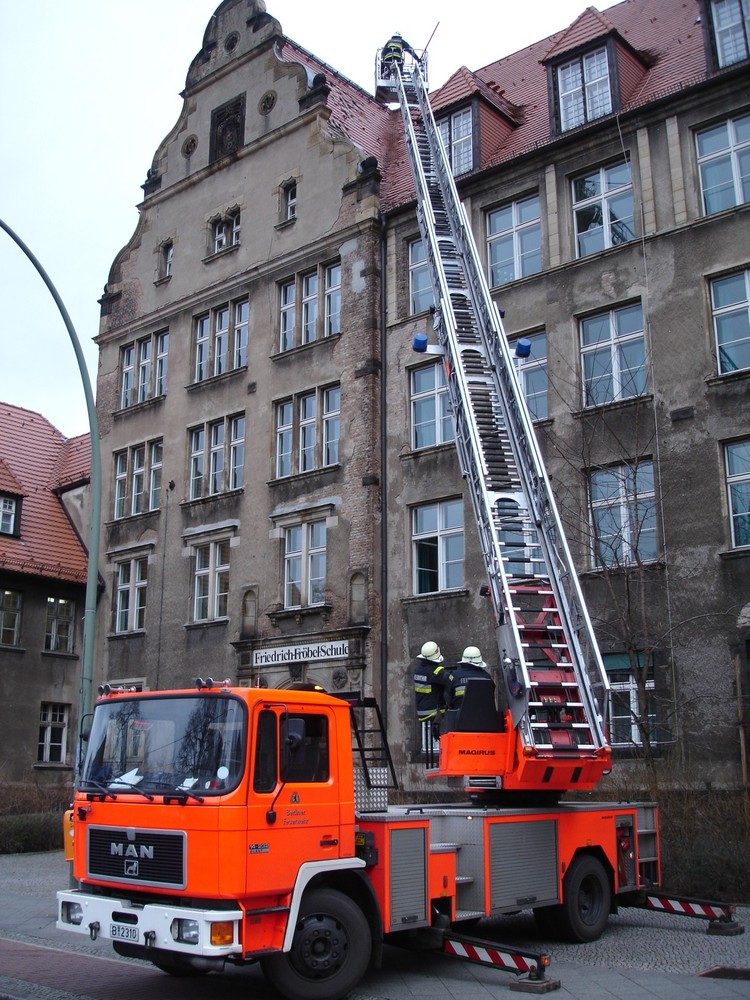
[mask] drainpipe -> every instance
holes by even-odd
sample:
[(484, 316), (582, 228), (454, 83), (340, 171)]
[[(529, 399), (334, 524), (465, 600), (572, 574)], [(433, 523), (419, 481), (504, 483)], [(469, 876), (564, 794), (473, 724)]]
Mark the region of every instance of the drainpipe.
[(386, 230), (384, 219), (381, 214), (380, 261), (380, 357), (381, 361), (380, 380), (380, 445), (381, 549), (380, 575), (380, 702), (384, 729), (387, 734), (388, 708), (388, 522), (388, 470), (387, 427), (386, 423), (387, 401), (386, 395), (387, 375), (386, 271), (387, 259)]

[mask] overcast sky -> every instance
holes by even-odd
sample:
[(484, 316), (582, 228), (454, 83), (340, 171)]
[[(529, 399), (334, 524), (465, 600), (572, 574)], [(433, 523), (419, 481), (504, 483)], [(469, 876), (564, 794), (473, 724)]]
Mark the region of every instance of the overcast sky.
[[(99, 303), (112, 261), (134, 232), (143, 182), (156, 149), (181, 114), (181, 93), (190, 62), (199, 49), (207, 22), (218, 5), (214, 0), (0, 0), (0, 218), (28, 245), (55, 285), (83, 346), (95, 393), (97, 350), (91, 339), (98, 333)], [(369, 91), (373, 90), (375, 51), (397, 30), (416, 48), (423, 48), (437, 26), (429, 47), (430, 89), (440, 86), (461, 64), (475, 70), (565, 27), (589, 5), (585, 0), (527, 0), (519, 6), (482, 0), (412, 0), (392, 5), (360, 5), (347, 0), (267, 0), (267, 10), (280, 21), (284, 33)], [(89, 430), (84, 393), (75, 354), (55, 302), (31, 263), (8, 235), (0, 229), (0, 400), (40, 412), (69, 438)], [(598, 10), (611, 6), (613, 0), (594, 0)]]

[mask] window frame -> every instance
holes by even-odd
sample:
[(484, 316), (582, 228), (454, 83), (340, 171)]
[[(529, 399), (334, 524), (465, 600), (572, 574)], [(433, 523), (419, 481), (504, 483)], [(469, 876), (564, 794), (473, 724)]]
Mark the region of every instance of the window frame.
[[(750, 267), (709, 280), (709, 290), (718, 374), (722, 376), (750, 369)], [(737, 297), (722, 303), (717, 303), (717, 289), (739, 280), (744, 286), (744, 297)], [(741, 328), (743, 316), (745, 329), (734, 330), (730, 328), (728, 332), (732, 340), (725, 338), (722, 345), (721, 327), (728, 321), (738, 320)], [(735, 347), (739, 344), (739, 350), (747, 356), (747, 363), (741, 364), (730, 358), (727, 344)]]
[(342, 265), (340, 260), (328, 260), (285, 279), (277, 284), (277, 339), (278, 353), (283, 354), (298, 348), (307, 347), (341, 334)]
[[(592, 469), (589, 474), (589, 501), (592, 565), (597, 570), (609, 570), (627, 568), (635, 565), (655, 563), (659, 556), (659, 543), (656, 488), (654, 464), (651, 459), (642, 458), (636, 461)], [(594, 494), (595, 478), (599, 478), (602, 488), (606, 490), (606, 477), (617, 486), (612, 492), (598, 500)], [(642, 552), (642, 541), (649, 537), (653, 539), (652, 552)], [(606, 518), (617, 530), (602, 533), (601, 526)], [(646, 488), (639, 488), (638, 475), (647, 477)], [(604, 557), (606, 553), (613, 553), (612, 561), (606, 561)], [(617, 544), (615, 548), (609, 541), (613, 537)], [(600, 518), (598, 511), (604, 512)]]
[[(723, 69), (750, 58), (750, 3), (746, 0), (711, 0), (708, 4), (711, 27), (711, 40), (717, 68)], [(721, 6), (727, 7), (731, 2), (736, 8), (739, 15), (735, 20), (721, 28), (719, 23), (720, 19), (717, 15), (717, 9)], [(741, 46), (734, 45), (735, 51), (741, 54), (735, 55), (726, 51), (722, 34), (731, 31), (734, 35), (735, 44), (737, 39), (737, 28), (739, 28)]]
[(45, 631), (44, 652), (50, 653), (73, 654), (75, 646), (76, 602), (69, 598), (48, 596), (47, 601)]
[[(704, 218), (750, 202), (750, 113), (727, 118), (695, 131), (695, 145), (701, 208)], [(731, 185), (728, 177), (720, 177), (721, 182), (709, 186), (706, 182), (707, 171), (728, 165), (731, 173)], [(715, 207), (709, 207), (709, 199), (714, 191), (718, 191), (722, 202)], [(714, 144), (723, 129), (726, 137), (725, 144), (720, 146)], [(701, 151), (702, 143), (711, 141), (713, 147)], [(724, 196), (731, 190), (731, 202)]]
[[(455, 442), (455, 431), (445, 368), (442, 360), (412, 368), (409, 374), (409, 382), (410, 396), (409, 401), (411, 450), (417, 451)], [(432, 408), (432, 417), (427, 419), (419, 419), (419, 411), (423, 404), (427, 404), (427, 413)], [(418, 382), (428, 374), (433, 376), (430, 386), (419, 387)], [(420, 443), (420, 435), (428, 434), (432, 426), (432, 439), (424, 443)]]
[(274, 402), (274, 428), (275, 442), (274, 463), (275, 479), (281, 479), (334, 467), (339, 464), (341, 419), (341, 383), (332, 383), (304, 391)]
[[(578, 323), (581, 375), (582, 407), (587, 410), (637, 398), (646, 394), (648, 378), (645, 324), (642, 303), (638, 301), (618, 306), (580, 318)], [(618, 319), (634, 312), (636, 307), (640, 314), (640, 327), (620, 333)], [(607, 326), (608, 336), (588, 344), (584, 343), (587, 328), (594, 329), (603, 323)], [(642, 356), (639, 365), (628, 364), (627, 356), (640, 341), (642, 345)], [(591, 363), (597, 363), (605, 354), (608, 358), (608, 366), (601, 371), (587, 372), (587, 366)], [(603, 399), (594, 393), (594, 387), (606, 381), (608, 386)]]
[(39, 721), (39, 734), (36, 764), (41, 765), (67, 765), (68, 759), (68, 732), (70, 724), (70, 705), (64, 703), (42, 702), (40, 706)]
[[(516, 199), (488, 210), (485, 216), (487, 262), (489, 283), (491, 287), (497, 287), (542, 272), (542, 263), (541, 197), (537, 192)], [(506, 241), (510, 241), (512, 248), (512, 273), (510, 277), (496, 276), (496, 270), (507, 269), (507, 263), (511, 258), (506, 257), (504, 261), (493, 261), (494, 249)], [(509, 210), (511, 214), (510, 227), (492, 232), (493, 219)], [(535, 232), (538, 234), (538, 244), (533, 252), (524, 248), (524, 240)], [(524, 218), (525, 206), (536, 201), (537, 215), (527, 219)], [(538, 259), (538, 267), (526, 268), (526, 261)]]
[(284, 525), (282, 529), (282, 605), (285, 610), (319, 607), (325, 605), (326, 585), (328, 528), (326, 517), (312, 517)]
[[(604, 654), (603, 662), (609, 681), (609, 690), (608, 694), (609, 710), (608, 714), (610, 741), (613, 750), (637, 749), (643, 746), (642, 736), (638, 723), (638, 683), (633, 674), (627, 654)], [(649, 668), (649, 674), (645, 685), (647, 694), (650, 735), (650, 746), (658, 745), (658, 722), (655, 697), (656, 689), (652, 663)], [(617, 711), (618, 699), (623, 706), (627, 700), (627, 714), (630, 737), (627, 741), (618, 740), (617, 724), (625, 725), (626, 713)], [(624, 675), (618, 679), (614, 678), (615, 673)], [(642, 654), (638, 653), (639, 667)]]
[(226, 494), (243, 488), (246, 432), (246, 413), (232, 413), (227, 416), (189, 427), (187, 431), (188, 463), (188, 501), (196, 501)]
[[(627, 157), (614, 163), (604, 164), (578, 174), (571, 179), (571, 202), (576, 259), (580, 259), (605, 250), (624, 245), (636, 239), (635, 208), (635, 193), (630, 159)], [(630, 203), (630, 215), (617, 218), (614, 222), (611, 218), (611, 205), (629, 194)], [(588, 232), (596, 233), (601, 230), (601, 245), (583, 251), (582, 236)], [(594, 193), (576, 196), (576, 184), (593, 180), (596, 186)], [(608, 178), (624, 167), (627, 169), (628, 180), (610, 187)], [(593, 211), (592, 221), (586, 229), (579, 232), (579, 221), (580, 213)], [(630, 226), (631, 235), (626, 239), (618, 238), (616, 226)], [(599, 211), (599, 224), (594, 225), (597, 206)]]
[[(597, 120), (613, 112), (615, 104), (615, 82), (611, 63), (616, 64), (609, 43), (605, 44), (557, 62), (552, 69), (555, 100), (555, 118), (561, 134)], [(568, 75), (576, 85), (566, 88), (563, 73), (577, 67), (577, 78), (574, 82), (570, 73)], [(601, 66), (602, 56), (604, 61), (604, 72), (591, 76), (591, 67), (596, 72)], [(601, 102), (602, 81), (606, 81), (606, 98)], [(573, 95), (573, 104), (565, 99)], [(599, 110), (600, 103), (604, 110)]]
[[(532, 333), (524, 334), (523, 338), (531, 342), (531, 352), (528, 357), (516, 358), (517, 371), (523, 393), (531, 419), (535, 421), (549, 419), (549, 407), (548, 402), (549, 386), (547, 340), (546, 331), (536, 331)], [(530, 384), (541, 372), (543, 376), (544, 385), (543, 390), (534, 387)], [(543, 408), (534, 405), (534, 401), (543, 398)], [(543, 352), (534, 349), (543, 344)], [(516, 341), (511, 344), (512, 348)]]
[[(438, 119), (436, 123), (451, 170), (455, 177), (470, 172), (474, 169), (474, 140), (475, 128), (473, 108), (471, 105), (456, 110), (445, 116)], [(468, 131), (465, 126), (468, 121)]]
[(250, 306), (249, 296), (245, 295), (222, 303), (193, 316), (192, 325), (193, 386), (246, 369), (249, 342)]
[(158, 438), (150, 441), (140, 442), (113, 454), (114, 481), (113, 498), (113, 520), (152, 513), (160, 509), (163, 459), (163, 438)]
[[(731, 549), (745, 549), (750, 547), (750, 437), (725, 443), (723, 447), (725, 483), (730, 534)], [(735, 451), (739, 454), (742, 463), (737, 470), (733, 468), (732, 455)], [(742, 539), (745, 534), (748, 540)]]
[(146, 625), (146, 613), (148, 598), (148, 555), (138, 554), (126, 559), (119, 560), (115, 563), (113, 588), (114, 594), (113, 620), (114, 634), (119, 635), (144, 632)]
[(23, 592), (9, 588), (1, 588), (0, 593), (0, 646), (16, 648), (21, 646), (23, 615)]
[[(424, 596), (461, 589), (465, 586), (464, 568), (465, 556), (465, 527), (463, 498), (459, 496), (415, 505), (410, 510), (412, 569), (412, 591), (415, 596)], [(435, 525), (420, 530), (419, 517), (432, 509), (436, 510)], [(460, 524), (445, 523), (447, 511), (459, 511), (461, 518)], [(426, 573), (436, 578), (437, 586), (428, 589), (420, 584)], [(460, 559), (449, 551), (450, 542), (460, 537)], [(432, 548), (436, 549), (436, 558), (424, 560), (424, 556), (429, 556)], [(460, 580), (449, 578), (457, 566)]]
[[(426, 312), (434, 306), (434, 292), (424, 241), (420, 238), (408, 240), (407, 251), (408, 261), (409, 299), (409, 315), (416, 315)], [(426, 285), (423, 284), (425, 275), (427, 279)]]
[(156, 331), (145, 337), (139, 338), (123, 346), (120, 351), (120, 390), (119, 401), (121, 411), (166, 396), (166, 383), (168, 367), (169, 328)]
[[(192, 577), (191, 588), (192, 602), (191, 621), (195, 624), (205, 624), (214, 621), (228, 621), (228, 607), (230, 588), (231, 554), (231, 539), (227, 537), (197, 541), (191, 544), (191, 557)], [(205, 606), (205, 616), (199, 611), (199, 606)], [(207, 555), (207, 561), (202, 561)]]
[(21, 502), (19, 497), (4, 493), (0, 495), (0, 534), (12, 536), (17, 536), (19, 533), (19, 529)]

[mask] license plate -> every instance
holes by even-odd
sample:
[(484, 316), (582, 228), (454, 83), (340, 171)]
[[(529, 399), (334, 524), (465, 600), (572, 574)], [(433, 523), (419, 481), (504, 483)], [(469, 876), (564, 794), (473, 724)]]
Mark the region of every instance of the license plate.
[(110, 938), (137, 942), (139, 938), (138, 935), (138, 927), (113, 923), (110, 926)]

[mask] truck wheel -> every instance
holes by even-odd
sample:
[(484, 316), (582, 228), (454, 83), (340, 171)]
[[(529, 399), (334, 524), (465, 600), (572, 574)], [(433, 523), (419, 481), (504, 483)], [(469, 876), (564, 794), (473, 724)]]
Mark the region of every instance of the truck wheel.
[(288, 953), (277, 953), (261, 960), (262, 969), (270, 983), (288, 1000), (341, 1000), (352, 990), (365, 974), (370, 961), (372, 945), (370, 928), (366, 918), (358, 906), (346, 896), (336, 890), (321, 888), (311, 891), (303, 896), (291, 949)]
[(600, 937), (606, 925), (610, 911), (611, 893), (608, 876), (601, 861), (591, 855), (582, 855), (574, 859), (564, 878), (563, 885), (563, 901), (557, 913), (557, 924), (564, 939), (579, 943), (594, 941)]

